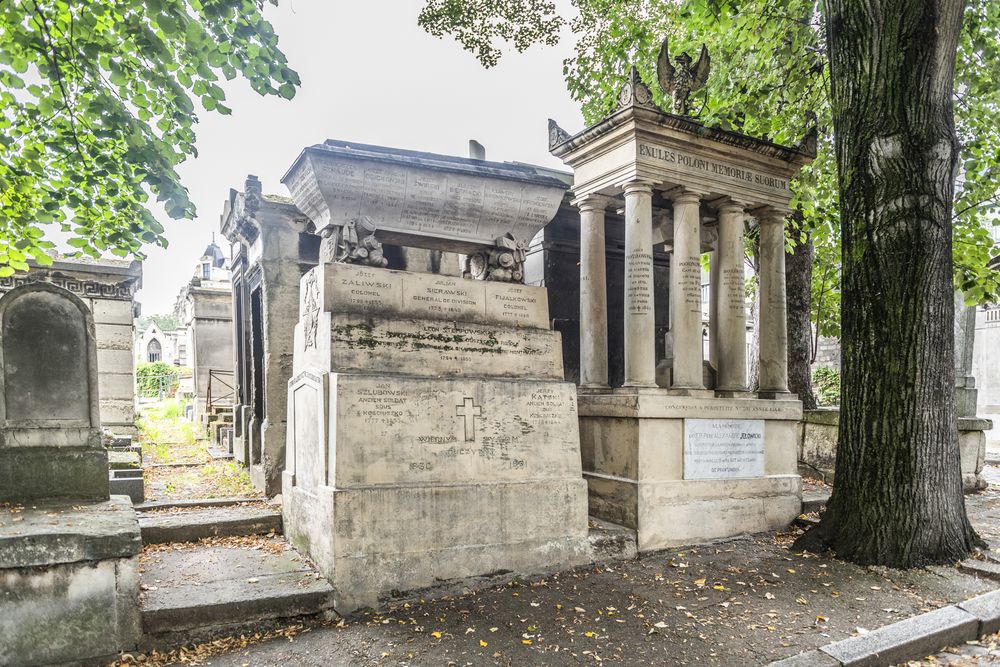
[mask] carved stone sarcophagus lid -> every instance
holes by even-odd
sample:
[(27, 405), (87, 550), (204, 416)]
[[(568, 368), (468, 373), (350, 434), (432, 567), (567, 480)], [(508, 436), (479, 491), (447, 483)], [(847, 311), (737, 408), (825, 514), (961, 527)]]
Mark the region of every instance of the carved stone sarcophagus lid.
[(471, 159), (331, 140), (304, 149), (282, 180), (289, 190), (296, 206), (312, 220), (316, 228), (344, 225), (353, 220), (370, 218), (377, 228), (376, 238), (385, 243), (470, 254), (495, 245), (497, 239), (508, 234), (525, 244), (555, 216), (568, 184), (531, 166)]

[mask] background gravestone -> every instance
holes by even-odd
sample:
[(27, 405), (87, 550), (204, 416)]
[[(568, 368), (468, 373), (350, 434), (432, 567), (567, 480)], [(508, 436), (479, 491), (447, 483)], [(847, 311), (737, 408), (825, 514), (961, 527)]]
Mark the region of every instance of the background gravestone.
[(0, 472), (0, 501), (25, 502), (43, 499), (105, 500), (109, 498), (107, 453), (100, 441), (95, 331), (92, 315), (84, 303), (68, 290), (46, 283), (34, 283), (15, 288), (0, 298)]

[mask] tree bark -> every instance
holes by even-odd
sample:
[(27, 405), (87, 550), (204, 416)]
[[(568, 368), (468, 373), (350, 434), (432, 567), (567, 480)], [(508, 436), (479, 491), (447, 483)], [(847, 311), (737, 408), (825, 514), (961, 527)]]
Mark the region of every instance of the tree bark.
[(830, 546), (840, 557), (859, 563), (906, 567), (963, 559), (980, 542), (967, 519), (962, 491), (954, 395), (954, 356), (951, 217), (958, 144), (954, 129), (952, 100), (956, 50), (963, 10), (962, 0), (826, 0), (826, 12), (843, 240), (842, 349), (842, 403), (834, 492), (819, 526), (799, 540), (799, 547)]
[[(811, 372), (812, 352), (811, 299), (813, 259), (814, 255), (811, 235), (796, 228), (793, 232), (793, 252), (786, 255), (786, 283), (788, 347), (787, 352), (789, 390), (802, 401), (804, 409), (811, 410), (817, 408), (817, 401), (812, 388)], [(801, 240), (800, 233), (805, 233), (805, 240)]]

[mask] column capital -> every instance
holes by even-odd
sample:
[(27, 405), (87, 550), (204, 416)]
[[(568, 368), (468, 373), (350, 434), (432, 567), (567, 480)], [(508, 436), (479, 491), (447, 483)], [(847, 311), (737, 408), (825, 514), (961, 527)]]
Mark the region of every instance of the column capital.
[(785, 218), (791, 213), (786, 209), (781, 209), (774, 207), (760, 207), (749, 212), (762, 224), (769, 223), (784, 223)]
[(602, 210), (606, 209), (612, 198), (607, 196), (594, 193), (590, 193), (574, 198), (571, 203), (582, 211), (589, 210)]
[(676, 189), (666, 194), (672, 203), (689, 204), (698, 203), (700, 204), (704, 195), (703, 193), (686, 189)]
[(741, 213), (746, 214), (748, 206), (744, 202), (738, 201), (728, 198), (717, 203), (716, 202), (716, 207), (720, 214), (737, 214)]
[(651, 182), (640, 180), (633, 180), (625, 183), (621, 186), (625, 194), (638, 193), (652, 194), (653, 189), (653, 185)]

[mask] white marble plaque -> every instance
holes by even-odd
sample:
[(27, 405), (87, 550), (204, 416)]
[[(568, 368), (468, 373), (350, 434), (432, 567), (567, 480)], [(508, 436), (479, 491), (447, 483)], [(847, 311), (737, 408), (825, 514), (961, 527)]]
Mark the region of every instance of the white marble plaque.
[(684, 480), (763, 477), (764, 473), (764, 421), (739, 419), (684, 419)]

